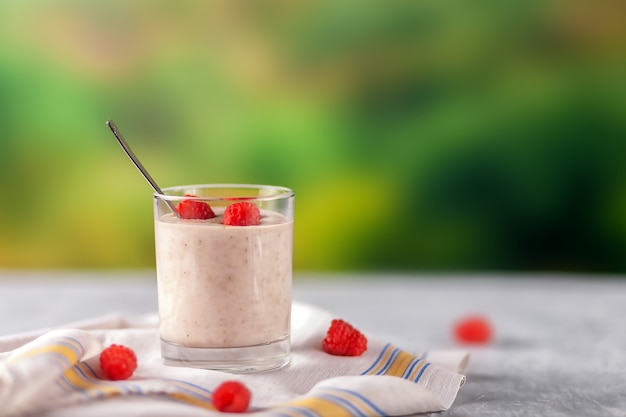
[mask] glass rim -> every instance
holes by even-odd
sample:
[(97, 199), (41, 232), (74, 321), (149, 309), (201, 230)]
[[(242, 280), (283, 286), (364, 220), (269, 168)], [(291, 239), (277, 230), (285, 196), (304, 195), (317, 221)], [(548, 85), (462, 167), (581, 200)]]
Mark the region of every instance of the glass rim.
[[(206, 201), (235, 200), (239, 199), (259, 201), (267, 201), (287, 199), (295, 196), (295, 192), (288, 187), (280, 186), (257, 184), (227, 183), (211, 184), (194, 184), (175, 186), (162, 188), (163, 194), (153, 193), (154, 198), (170, 201), (178, 201), (190, 199), (194, 199)], [(220, 190), (218, 189), (231, 190), (244, 189), (267, 190), (272, 191), (272, 194), (267, 195), (247, 196), (189, 196), (168, 194), (168, 192), (189, 190), (193, 189), (198, 190), (205, 189)]]

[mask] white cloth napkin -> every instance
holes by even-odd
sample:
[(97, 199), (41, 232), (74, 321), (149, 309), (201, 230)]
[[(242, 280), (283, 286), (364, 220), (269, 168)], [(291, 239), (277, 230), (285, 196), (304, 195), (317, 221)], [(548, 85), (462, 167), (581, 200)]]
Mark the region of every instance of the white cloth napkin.
[[(312, 416), (397, 416), (446, 410), (451, 406), (465, 378), (462, 374), (468, 362), (468, 353), (456, 351), (436, 351), (411, 354), (364, 332), (368, 339), (368, 350), (360, 357), (336, 357), (322, 351), (321, 342), (334, 315), (308, 305), (294, 303), (292, 315), (292, 354), (290, 364), (279, 370), (254, 374), (238, 375), (208, 370), (166, 366), (161, 363), (157, 314), (142, 317), (106, 316), (48, 331), (0, 337), (0, 416), (20, 416), (31, 415), (72, 417), (77, 416), (211, 416), (220, 414), (212, 405), (212, 392), (224, 380), (240, 380), (252, 391), (250, 410), (256, 416)], [(103, 377), (98, 362), (99, 354), (104, 347), (113, 343), (124, 344), (137, 352), (138, 367), (134, 375), (127, 381), (110, 381)]]

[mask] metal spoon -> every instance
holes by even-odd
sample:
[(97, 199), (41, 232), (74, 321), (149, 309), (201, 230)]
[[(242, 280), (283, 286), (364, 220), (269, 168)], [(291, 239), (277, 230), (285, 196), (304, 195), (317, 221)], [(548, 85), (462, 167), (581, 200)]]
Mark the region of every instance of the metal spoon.
[[(109, 127), (120, 145), (130, 159), (143, 176), (158, 195), (164, 196), (164, 194), (160, 188), (141, 163), (125, 140), (112, 120), (107, 120), (106, 123)], [(172, 202), (166, 199), (162, 199), (170, 208), (174, 214), (174, 215), (178, 217), (178, 212)]]

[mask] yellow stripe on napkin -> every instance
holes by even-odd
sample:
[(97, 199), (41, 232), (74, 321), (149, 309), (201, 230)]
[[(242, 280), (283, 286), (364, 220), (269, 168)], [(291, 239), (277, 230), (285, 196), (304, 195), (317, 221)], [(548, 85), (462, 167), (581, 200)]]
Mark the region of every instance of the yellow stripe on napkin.
[(384, 368), (389, 361), (390, 361), (393, 354), (396, 349), (390, 344), (387, 344), (383, 349), (383, 350), (379, 355), (375, 362), (371, 365), (369, 369), (362, 373), (362, 375), (375, 375), (380, 373)]
[(77, 341), (69, 337), (65, 337), (53, 344), (49, 344), (30, 349), (24, 352), (11, 357), (7, 360), (7, 364), (12, 364), (18, 361), (39, 355), (52, 354), (56, 361), (61, 358), (64, 362), (69, 365), (77, 363), (79, 358), (84, 350), (81, 344)]
[(181, 402), (187, 403), (187, 404), (203, 408), (212, 411), (216, 411), (216, 409), (212, 403), (213, 402), (208, 402), (198, 398), (191, 395), (180, 392), (174, 392), (172, 393), (168, 393), (165, 395), (174, 400)]
[(120, 386), (112, 384), (103, 383), (100, 381), (90, 379), (79, 372), (80, 365), (67, 370), (63, 375), (63, 380), (68, 383), (68, 385), (74, 389), (80, 390), (92, 398), (98, 398), (104, 396), (112, 396), (121, 395), (123, 391)]
[(425, 355), (419, 357), (407, 352), (401, 350), (391, 344), (387, 344), (369, 368), (360, 375), (386, 375), (398, 377), (416, 382), (421, 378), (426, 368), (430, 365), (425, 359)]
[(424, 361), (421, 361), (413, 370), (407, 379), (417, 382), (420, 378), (423, 372), (430, 364)]
[(299, 415), (310, 415), (310, 410), (322, 416), (347, 417), (352, 417), (356, 415), (344, 406), (328, 398), (315, 396), (309, 396), (305, 398), (285, 404), (280, 407), (281, 412), (287, 411), (286, 408), (290, 408)]
[(405, 373), (410, 364), (417, 358), (413, 355), (403, 351), (399, 351), (399, 353), (395, 356), (393, 360), (389, 365), (387, 370), (382, 374), (386, 375), (402, 377)]
[(292, 416), (309, 416), (313, 415), (320, 416), (361, 416), (384, 415), (385, 413), (376, 405), (361, 394), (354, 391), (341, 388), (325, 387), (312, 392), (306, 397), (284, 404), (279, 407), (280, 412)]
[(210, 392), (185, 382), (172, 380), (170, 381), (175, 390), (172, 392), (160, 392), (152, 393), (131, 382), (119, 381), (110, 381), (100, 379), (89, 365), (83, 362), (78, 364), (67, 370), (59, 380), (66, 388), (77, 391), (81, 391), (87, 396), (92, 399), (117, 396), (127, 394), (138, 394), (149, 395), (153, 394), (167, 397), (175, 401), (180, 402), (199, 407), (212, 411), (216, 410), (212, 403), (211, 399)]

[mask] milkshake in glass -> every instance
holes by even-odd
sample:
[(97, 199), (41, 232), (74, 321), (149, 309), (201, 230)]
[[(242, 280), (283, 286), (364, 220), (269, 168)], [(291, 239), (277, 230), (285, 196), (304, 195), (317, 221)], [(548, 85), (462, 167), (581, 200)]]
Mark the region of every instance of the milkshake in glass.
[(166, 364), (222, 370), (232, 372), (251, 372), (279, 368), (289, 361), (293, 238), (294, 193), (287, 188), (270, 186), (217, 184), (184, 186), (164, 189), (164, 195), (154, 194), (156, 260), (162, 358)]

